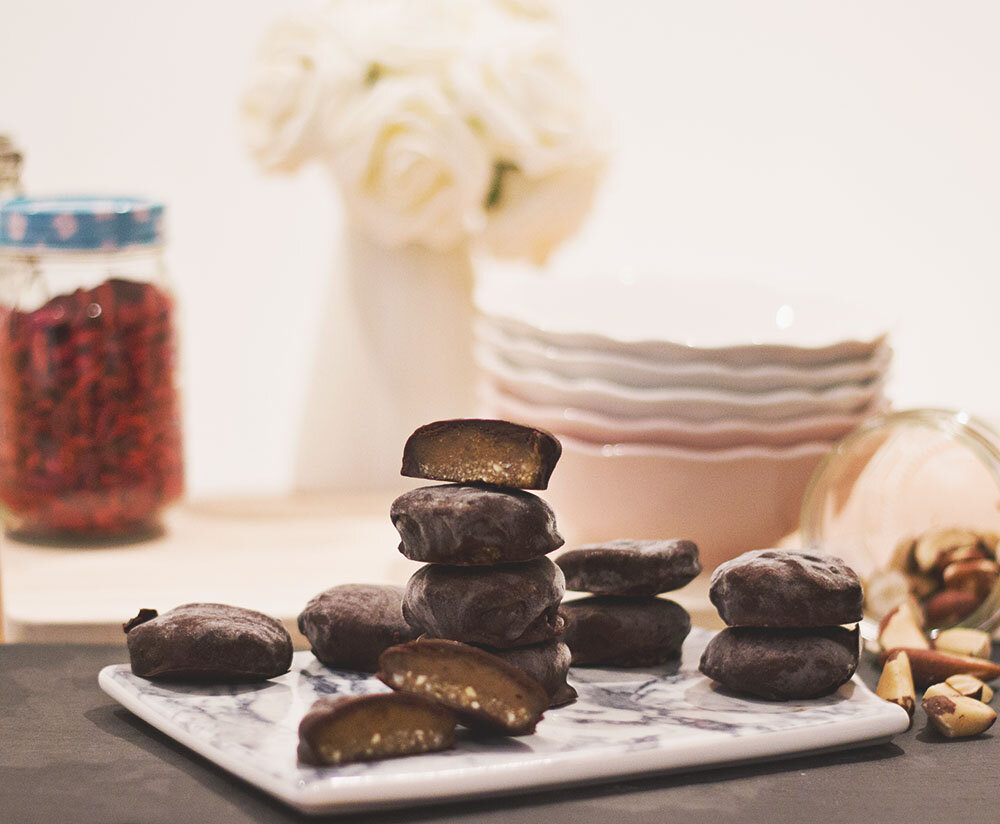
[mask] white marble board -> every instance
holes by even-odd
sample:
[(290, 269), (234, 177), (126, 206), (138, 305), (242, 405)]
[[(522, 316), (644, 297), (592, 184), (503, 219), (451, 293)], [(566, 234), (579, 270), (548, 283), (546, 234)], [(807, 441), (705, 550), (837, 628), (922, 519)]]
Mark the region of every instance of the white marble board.
[(456, 750), (324, 769), (296, 763), (297, 723), (317, 697), (332, 694), (353, 694), (387, 690), (374, 677), (328, 669), (307, 652), (296, 652), (290, 673), (262, 684), (233, 686), (197, 686), (154, 682), (133, 676), (128, 665), (107, 666), (99, 675), (100, 688), (140, 718), (221, 767), (306, 813), (325, 813), (405, 806), (563, 785), (614, 780), (641, 774), (688, 771), (748, 760), (775, 759), (795, 754), (885, 742), (908, 727), (908, 717), (901, 708), (880, 700), (856, 678), (830, 698), (780, 703), (738, 697), (720, 690), (697, 671), (697, 662), (712, 632), (695, 627), (686, 642), (680, 665), (640, 670), (573, 668), (569, 679), (581, 694), (575, 704), (548, 712), (533, 735), (517, 738), (478, 739), (461, 732)]

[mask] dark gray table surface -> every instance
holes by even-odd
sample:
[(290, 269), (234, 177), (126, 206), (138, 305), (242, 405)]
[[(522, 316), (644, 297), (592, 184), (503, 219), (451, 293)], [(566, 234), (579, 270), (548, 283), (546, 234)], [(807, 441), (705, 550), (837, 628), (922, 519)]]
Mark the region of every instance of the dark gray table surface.
[[(643, 778), (476, 801), (335, 819), (368, 822), (500, 822), (518, 824), (669, 822), (775, 822), (878, 822), (882, 824), (959, 821), (991, 822), (1000, 818), (1000, 728), (973, 739), (950, 742), (929, 730), (919, 707), (912, 729), (889, 744), (834, 753), (678, 775)], [(327, 820), (300, 815), (192, 753), (121, 708), (97, 688), (97, 674), (103, 666), (128, 660), (124, 648), (29, 644), (0, 646), (0, 824), (76, 824), (294, 822)], [(875, 668), (866, 661), (859, 672), (870, 686), (876, 681)]]

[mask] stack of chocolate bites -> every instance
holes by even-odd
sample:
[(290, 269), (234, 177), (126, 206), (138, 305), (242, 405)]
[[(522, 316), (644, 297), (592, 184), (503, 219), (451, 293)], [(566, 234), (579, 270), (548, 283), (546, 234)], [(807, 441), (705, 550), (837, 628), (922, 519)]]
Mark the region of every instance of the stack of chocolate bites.
[(862, 618), (862, 588), (858, 576), (838, 557), (812, 552), (767, 549), (748, 552), (717, 567), (710, 582), (710, 598), (728, 627), (711, 639), (700, 661), (700, 671), (732, 691), (772, 700), (810, 699), (830, 694), (851, 678), (857, 667), (860, 647), (858, 627), (846, 628), (843, 624), (854, 624)]
[(544, 490), (562, 451), (559, 441), (544, 431), (499, 420), (460, 419), (432, 423), (415, 430), (404, 446), (402, 474), (408, 477), (450, 482), (417, 488), (394, 500), (389, 514), (402, 539), (398, 550), (407, 558), (425, 563), (408, 581), (401, 608), (407, 624), (419, 635), (474, 645), (520, 669), (540, 683), (549, 696), (549, 706), (560, 706), (575, 699), (576, 693), (566, 680), (571, 654), (560, 638), (565, 625), (558, 609), (566, 588), (563, 573), (546, 555), (562, 545), (552, 510), (541, 498), (525, 490)]
[(432, 423), (415, 431), (405, 445), (402, 475), (452, 482), (417, 489), (400, 496), (391, 506), (391, 517), (402, 538), (399, 550), (410, 559), (426, 562), (405, 587), (350, 583), (330, 588), (311, 599), (297, 619), (318, 660), (333, 668), (373, 673), (394, 692), (320, 698), (299, 724), (299, 759), (309, 764), (337, 764), (440, 750), (454, 745), (456, 722), (483, 734), (522, 735), (532, 733), (546, 708), (571, 702), (577, 694), (566, 682), (571, 653), (558, 639), (564, 628), (557, 609), (565, 590), (563, 572), (544, 556), (562, 544), (551, 508), (525, 488), (543, 489), (562, 451), (558, 441), (546, 432), (506, 422), (462, 419)]
[(683, 643), (691, 628), (690, 614), (677, 603), (657, 596), (683, 587), (701, 572), (698, 547), (689, 540), (640, 540), (621, 539), (600, 544), (586, 545), (564, 553), (556, 560), (565, 575), (567, 589), (592, 594), (588, 597), (564, 602), (561, 612), (567, 624), (564, 638), (571, 651), (573, 666), (604, 666), (634, 667), (660, 665), (679, 657)]

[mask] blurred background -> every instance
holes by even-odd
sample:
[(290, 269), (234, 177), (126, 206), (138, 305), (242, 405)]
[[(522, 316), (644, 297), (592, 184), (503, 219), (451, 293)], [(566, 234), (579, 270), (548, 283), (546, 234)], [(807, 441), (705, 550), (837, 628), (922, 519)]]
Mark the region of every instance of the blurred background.
[[(899, 407), (927, 404), (969, 408), (988, 416), (1000, 413), (995, 322), (999, 297), (997, 227), (1000, 223), (1000, 50), (1000, 6), (987, 0), (948, 3), (887, 0), (808, 5), (793, 0), (658, 2), (565, 1), (562, 6), (577, 63), (612, 121), (612, 163), (581, 233), (550, 261), (551, 270), (571, 276), (636, 272), (688, 275), (706, 272), (774, 284), (816, 285), (886, 313), (896, 354), (889, 394)], [(237, 107), (255, 44), (279, 11), (297, 3), (254, 0), (148, 2), (35, 0), (5, 5), (0, 28), (0, 133), (10, 133), (27, 153), (24, 179), (28, 192), (122, 192), (155, 197), (169, 204), (169, 264), (182, 309), (183, 387), (188, 491), (194, 496), (283, 492), (295, 487), (299, 428), (308, 411), (309, 387), (324, 326), (335, 321), (334, 285), (341, 206), (324, 170), (309, 166), (294, 177), (262, 177), (244, 150)]]

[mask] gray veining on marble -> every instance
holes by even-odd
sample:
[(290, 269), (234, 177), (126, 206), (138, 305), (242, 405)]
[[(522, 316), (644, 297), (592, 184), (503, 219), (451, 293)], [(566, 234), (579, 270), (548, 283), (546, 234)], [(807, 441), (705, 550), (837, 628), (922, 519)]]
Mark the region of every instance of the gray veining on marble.
[[(756, 748), (766, 756), (845, 744), (845, 724), (852, 730), (847, 737), (859, 741), (893, 734), (905, 727), (899, 709), (880, 700), (855, 679), (827, 698), (796, 702), (771, 702), (740, 697), (724, 692), (697, 671), (697, 662), (712, 632), (695, 628), (685, 644), (682, 661), (673, 665), (641, 670), (573, 668), (569, 679), (580, 693), (577, 703), (547, 712), (534, 735), (517, 738), (480, 738), (462, 731), (454, 751), (330, 768), (313, 768), (296, 763), (297, 723), (319, 696), (387, 691), (373, 676), (330, 670), (307, 652), (296, 653), (290, 673), (265, 683), (253, 685), (197, 686), (154, 682), (133, 676), (127, 664), (108, 668), (102, 674), (102, 685), (110, 694), (158, 728), (276, 795), (287, 786), (286, 801), (297, 792), (335, 798), (338, 784), (362, 781), (435, 782), (445, 796), (450, 776), (483, 777), (481, 791), (487, 791), (486, 775), (535, 763), (538, 780), (521, 781), (521, 787), (545, 783), (545, 771), (559, 765), (580, 765), (584, 778), (589, 764), (594, 775), (607, 775), (609, 761), (621, 759), (623, 773), (627, 773), (630, 755), (652, 750), (663, 751), (663, 769), (729, 761), (746, 752), (733, 743), (753, 738), (774, 739), (773, 747)], [(777, 734), (793, 732), (795, 744)]]

